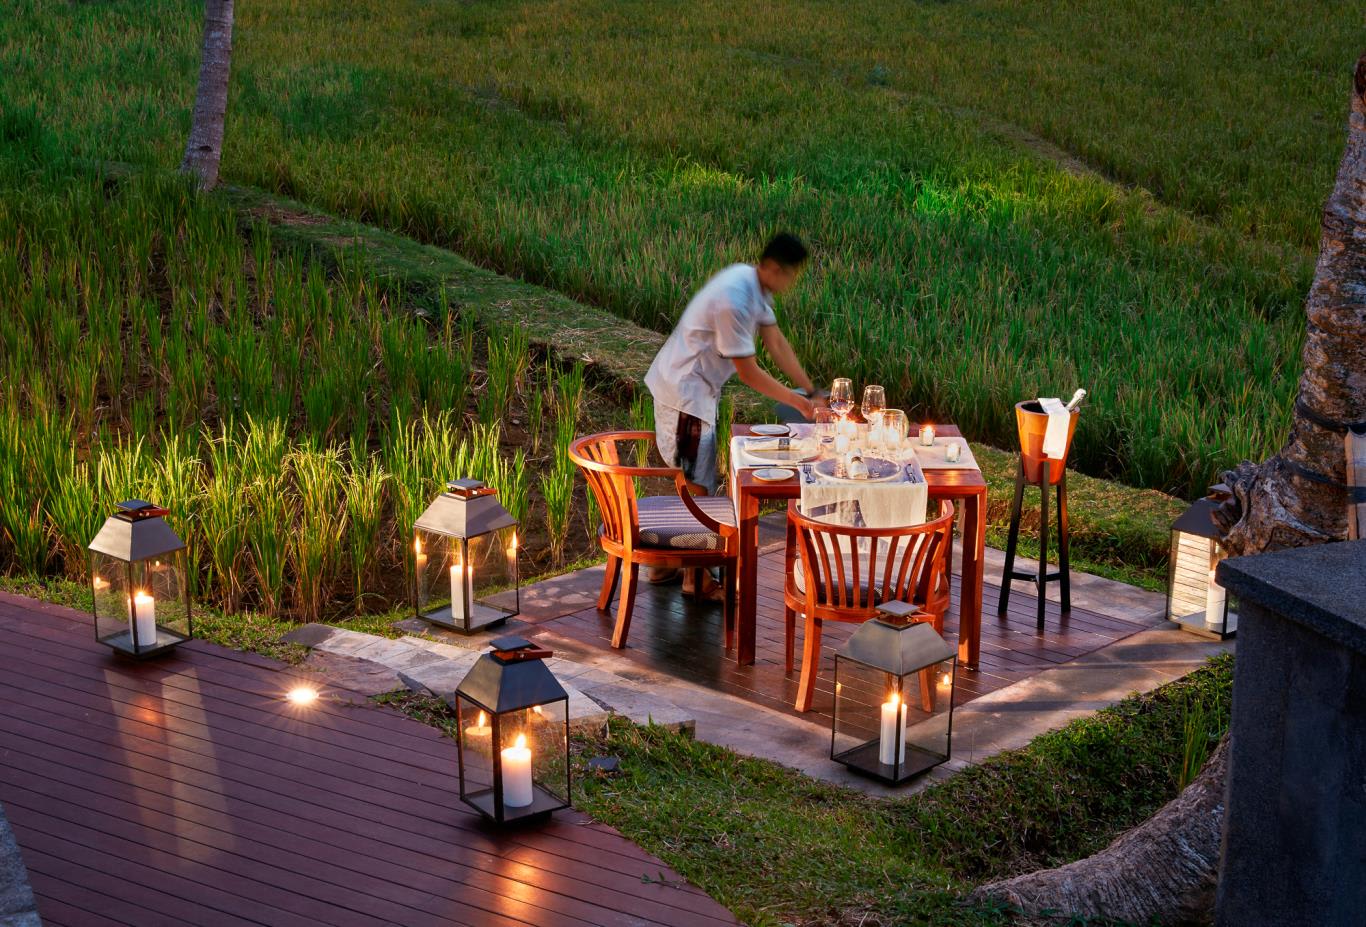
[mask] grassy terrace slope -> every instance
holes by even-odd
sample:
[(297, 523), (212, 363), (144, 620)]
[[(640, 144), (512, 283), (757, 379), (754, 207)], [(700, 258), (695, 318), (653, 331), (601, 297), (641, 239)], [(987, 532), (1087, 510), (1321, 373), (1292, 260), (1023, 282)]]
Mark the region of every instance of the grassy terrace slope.
[[(1201, 487), (1221, 465), (1263, 454), (1281, 440), (1293, 392), (1315, 218), (1341, 141), (1341, 90), (1354, 50), (1354, 19), (1250, 0), (1205, 11), (1174, 3), (1107, 5), (1104, 23), (1076, 3), (758, 4), (738, 16), (733, 5), (627, 2), (460, 4), (302, 1), (242, 5), (225, 175), (432, 242), (654, 327), (667, 327), (690, 289), (719, 264), (747, 254), (777, 225), (798, 229), (816, 242), (820, 261), (782, 312), (817, 372), (882, 381), (911, 412), (954, 416), (975, 437), (1012, 442), (1011, 401), (1086, 384), (1094, 395), (1076, 449), (1087, 471), (1184, 493)], [(0, 105), (27, 107), (83, 155), (173, 163), (182, 143), (194, 72), (198, 5), (180, 0), (77, 5), (26, 0), (0, 26)], [(1054, 157), (1029, 131), (1067, 147), (1103, 174), (1153, 189), (1130, 191)]]

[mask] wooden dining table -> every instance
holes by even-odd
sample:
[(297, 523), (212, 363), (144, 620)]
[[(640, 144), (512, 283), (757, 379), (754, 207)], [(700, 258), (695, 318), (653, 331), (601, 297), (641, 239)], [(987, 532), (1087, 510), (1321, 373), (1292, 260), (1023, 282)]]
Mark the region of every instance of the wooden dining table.
[[(966, 469), (923, 469), (930, 499), (951, 500), (963, 510), (961, 549), (958, 658), (960, 665), (976, 669), (979, 657), (986, 525), (987, 484), (979, 468)], [(739, 526), (739, 567), (737, 571), (737, 661), (744, 666), (755, 661), (757, 613), (759, 515), (762, 502), (769, 500), (787, 500), (801, 498), (799, 477), (774, 482), (755, 479), (750, 468), (736, 468), (733, 482)], [(951, 424), (936, 424), (935, 429), (939, 437), (962, 437), (959, 429)], [(732, 425), (732, 435), (738, 437), (751, 435), (751, 425)]]

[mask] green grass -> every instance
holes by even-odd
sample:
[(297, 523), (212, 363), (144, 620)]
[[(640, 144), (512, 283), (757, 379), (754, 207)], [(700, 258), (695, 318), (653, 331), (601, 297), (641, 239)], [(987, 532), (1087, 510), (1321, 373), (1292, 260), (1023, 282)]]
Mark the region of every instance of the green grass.
[[(1184, 679), (1120, 703), (961, 772), (945, 783), (905, 799), (877, 800), (808, 778), (790, 769), (652, 727), (646, 729), (615, 719), (601, 735), (577, 735), (575, 805), (647, 848), (752, 925), (991, 925), (1009, 923), (1007, 912), (965, 907), (960, 898), (980, 882), (1089, 855), (1123, 830), (1140, 822), (1177, 793), (1191, 743), (1208, 749), (1227, 729), (1232, 681), (1232, 658), (1222, 657)], [(452, 734), (454, 714), (440, 701), (401, 692), (379, 699)], [(622, 774), (614, 779), (586, 775), (583, 761), (594, 755), (614, 755), (622, 760)]]
[[(227, 179), (264, 187), (440, 245), (656, 328), (665, 328), (707, 273), (747, 255), (777, 226), (801, 231), (816, 244), (817, 262), (780, 313), (820, 379), (836, 374), (885, 383), (896, 405), (962, 423), (974, 438), (1013, 444), (1012, 401), (1086, 385), (1092, 394), (1074, 450), (1084, 471), (1190, 495), (1239, 457), (1260, 458), (1282, 441), (1294, 392), (1316, 218), (1341, 145), (1345, 89), (1356, 43), (1353, 17), (1259, 0), (1199, 11), (1173, 2), (1082, 7), (1074, 2), (979, 0), (950, 4), (761, 3), (738, 16), (732, 5), (625, 2), (433, 5), (413, 0), (348, 6), (310, 1), (240, 9), (225, 168)], [(64, 146), (87, 156), (172, 164), (180, 154), (195, 69), (198, 7), (187, 0), (90, 5), (24, 0), (0, 28), (0, 94), (10, 107), (31, 105)], [(1075, 170), (1029, 136), (1032, 131), (1116, 179)]]

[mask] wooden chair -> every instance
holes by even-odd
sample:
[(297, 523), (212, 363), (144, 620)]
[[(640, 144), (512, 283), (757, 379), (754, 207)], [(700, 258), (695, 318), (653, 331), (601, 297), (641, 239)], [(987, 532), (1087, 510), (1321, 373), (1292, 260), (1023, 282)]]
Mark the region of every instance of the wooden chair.
[[(653, 431), (600, 433), (576, 439), (570, 446), (569, 456), (583, 472), (603, 517), (599, 541), (608, 558), (598, 608), (607, 612), (619, 577), (625, 568), (612, 642), (614, 648), (623, 648), (628, 635), (641, 566), (693, 570), (699, 579), (703, 569), (720, 566), (722, 575), (726, 648), (733, 646), (736, 609), (735, 586), (739, 542), (732, 500), (723, 496), (706, 496), (704, 488), (688, 482), (679, 468), (631, 466), (622, 464), (619, 442), (655, 441)], [(638, 497), (636, 479), (661, 478), (674, 481), (676, 495)]]
[[(893, 529), (854, 528), (804, 517), (796, 500), (789, 503), (788, 576), (784, 593), (786, 670), (790, 674), (794, 667), (795, 620), (798, 613), (805, 616), (804, 654), (796, 707), (800, 712), (810, 710), (819, 668), (822, 625), (824, 621), (861, 623), (875, 617), (881, 602), (900, 601), (911, 603), (930, 615), (934, 629), (941, 634), (948, 604), (947, 559), (951, 544), (954, 513), (952, 503), (942, 502), (939, 517), (919, 525)], [(859, 541), (868, 538), (867, 551), (859, 551)], [(792, 552), (795, 547), (799, 560), (794, 561)]]

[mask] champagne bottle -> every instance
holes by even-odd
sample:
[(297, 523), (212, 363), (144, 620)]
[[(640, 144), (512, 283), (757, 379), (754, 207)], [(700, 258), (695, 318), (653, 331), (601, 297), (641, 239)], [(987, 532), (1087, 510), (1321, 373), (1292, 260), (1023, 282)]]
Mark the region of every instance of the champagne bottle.
[(1069, 413), (1075, 410), (1085, 398), (1087, 394), (1086, 389), (1078, 388), (1070, 401), (1066, 404), (1065, 409)]

